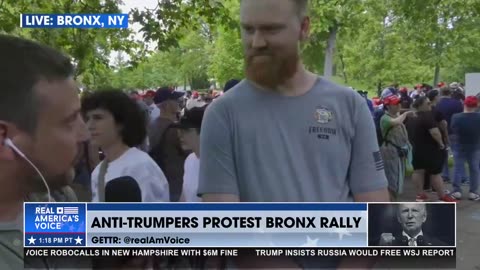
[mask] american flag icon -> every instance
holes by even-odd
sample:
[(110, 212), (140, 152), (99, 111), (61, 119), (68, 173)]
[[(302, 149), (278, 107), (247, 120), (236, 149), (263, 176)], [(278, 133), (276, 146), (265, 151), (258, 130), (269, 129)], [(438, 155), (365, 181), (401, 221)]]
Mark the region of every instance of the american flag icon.
[(79, 211), (78, 212), (78, 207), (57, 207), (57, 214), (64, 214), (68, 215), (72, 214), (73, 215), (77, 215)]
[(378, 151), (373, 153), (373, 157), (375, 164), (376, 170), (379, 171), (384, 170), (384, 164), (382, 156), (380, 151)]

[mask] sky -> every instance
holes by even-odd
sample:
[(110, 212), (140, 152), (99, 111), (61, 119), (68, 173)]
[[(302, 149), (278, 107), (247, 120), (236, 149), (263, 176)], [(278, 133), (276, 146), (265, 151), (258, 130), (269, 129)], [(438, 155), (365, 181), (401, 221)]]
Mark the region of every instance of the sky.
[[(122, 13), (129, 13), (133, 8), (137, 8), (140, 10), (146, 9), (144, 8), (152, 9), (156, 7), (159, 0), (123, 0), (124, 4), (120, 6)], [(139, 31), (141, 27), (138, 23), (134, 24), (129, 26), (130, 30), (131, 28), (135, 34), (135, 39), (140, 41), (144, 41), (141, 32)], [(118, 52), (112, 52), (110, 55), (110, 64), (113, 65), (118, 54)], [(127, 54), (122, 53), (123, 58), (128, 61), (129, 58)], [(155, 44), (149, 42), (149, 48), (154, 48)]]
[[(129, 13), (133, 8), (137, 8), (141, 10), (146, 9), (144, 8), (152, 9), (156, 7), (159, 0), (123, 0), (124, 4), (120, 6), (123, 13)], [(137, 24), (133, 24), (135, 25), (130, 26), (134, 31), (138, 33), (140, 26)], [(141, 38), (141, 35), (139, 35), (139, 38)]]

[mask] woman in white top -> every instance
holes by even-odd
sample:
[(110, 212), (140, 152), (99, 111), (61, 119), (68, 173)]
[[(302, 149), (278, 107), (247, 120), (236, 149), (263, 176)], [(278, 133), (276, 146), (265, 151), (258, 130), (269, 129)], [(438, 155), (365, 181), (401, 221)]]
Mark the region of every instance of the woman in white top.
[[(148, 154), (136, 148), (146, 139), (146, 120), (143, 113), (134, 101), (129, 98), (125, 93), (115, 90), (106, 90), (92, 93), (82, 99), (82, 112), (85, 118), (91, 137), (91, 143), (103, 151), (105, 158), (95, 169), (92, 174), (92, 182), (91, 186), (93, 202), (105, 202), (105, 187), (109, 181), (126, 176), (132, 177), (137, 183), (140, 189), (142, 202), (169, 202), (169, 190), (168, 183), (164, 174), (157, 164), (152, 160)], [(128, 193), (128, 189), (119, 194), (115, 194), (115, 198), (122, 198), (123, 192)]]
[(191, 150), (192, 152), (185, 161), (184, 166), (184, 174), (182, 194), (180, 200), (184, 202), (201, 202), (201, 198), (197, 195), (199, 179), (199, 172), (200, 162), (199, 157), (200, 153), (200, 134), (203, 117), (207, 105), (203, 105), (203, 107), (195, 107), (185, 111), (184, 115), (177, 126), (179, 130), (179, 134), (182, 146), (185, 150)]

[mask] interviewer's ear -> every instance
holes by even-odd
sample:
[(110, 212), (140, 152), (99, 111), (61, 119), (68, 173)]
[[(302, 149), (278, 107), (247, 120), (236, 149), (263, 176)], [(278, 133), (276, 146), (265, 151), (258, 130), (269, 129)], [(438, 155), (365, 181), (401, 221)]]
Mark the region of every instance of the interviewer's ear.
[(310, 36), (310, 17), (306, 16), (302, 19), (301, 26), (300, 37), (300, 41), (303, 42), (307, 40)]
[(5, 139), (6, 141), (7, 137), (8, 124), (2, 121), (0, 121), (0, 161), (2, 160), (13, 161), (15, 157), (14, 151), (9, 146), (5, 144)]

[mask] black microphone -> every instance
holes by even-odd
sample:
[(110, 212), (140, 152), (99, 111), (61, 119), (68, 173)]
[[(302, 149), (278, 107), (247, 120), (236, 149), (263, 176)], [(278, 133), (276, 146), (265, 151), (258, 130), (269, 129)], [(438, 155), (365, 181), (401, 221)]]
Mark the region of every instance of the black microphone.
[(105, 191), (105, 202), (142, 202), (142, 197), (140, 188), (136, 180), (129, 176), (124, 176), (113, 179), (106, 184)]
[[(106, 184), (105, 189), (105, 202), (142, 202), (141, 190), (136, 180), (129, 176), (124, 176), (113, 179)], [(114, 257), (97, 257), (93, 258), (92, 263), (95, 269), (115, 269), (123, 267), (133, 257), (125, 256), (120, 258)]]

